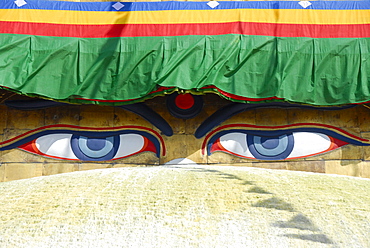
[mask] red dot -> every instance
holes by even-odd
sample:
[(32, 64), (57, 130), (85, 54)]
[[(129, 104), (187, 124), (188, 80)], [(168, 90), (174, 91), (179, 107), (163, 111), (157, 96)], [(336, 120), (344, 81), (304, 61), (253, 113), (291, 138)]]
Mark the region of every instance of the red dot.
[(190, 109), (194, 104), (194, 99), (192, 95), (188, 93), (184, 94), (181, 94), (176, 97), (175, 102), (176, 106), (181, 109)]

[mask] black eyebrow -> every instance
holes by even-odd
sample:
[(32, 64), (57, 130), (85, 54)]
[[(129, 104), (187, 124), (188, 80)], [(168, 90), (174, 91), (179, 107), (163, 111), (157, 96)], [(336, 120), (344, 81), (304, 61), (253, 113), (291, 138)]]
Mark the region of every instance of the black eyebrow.
[(119, 107), (132, 112), (140, 116), (152, 124), (160, 130), (167, 136), (171, 136), (173, 135), (173, 131), (171, 127), (165, 119), (144, 103), (135, 103), (133, 104), (117, 106)]
[(309, 109), (332, 110), (338, 110), (350, 108), (357, 105), (334, 106), (328, 107), (322, 107), (305, 105), (293, 104), (285, 102), (276, 102), (274, 103), (262, 103), (258, 104), (236, 103), (232, 103), (218, 110), (201, 123), (195, 132), (194, 136), (199, 139), (204, 136), (215, 127), (219, 125), (223, 122), (235, 115), (245, 111), (262, 108), (276, 107), (281, 108), (302, 108)]
[[(140, 116), (149, 122), (160, 130), (164, 135), (169, 136), (173, 136), (173, 131), (171, 127), (164, 118), (157, 113), (148, 106), (143, 103), (135, 103), (133, 104), (117, 106), (134, 113)], [(5, 105), (11, 108), (22, 110), (35, 110), (64, 105), (70, 105), (70, 104), (41, 99), (35, 100), (21, 100), (5, 101)]]

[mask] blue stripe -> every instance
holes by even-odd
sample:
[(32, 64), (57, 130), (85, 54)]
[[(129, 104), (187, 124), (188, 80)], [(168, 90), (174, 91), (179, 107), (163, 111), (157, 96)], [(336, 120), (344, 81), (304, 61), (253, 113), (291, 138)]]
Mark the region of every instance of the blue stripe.
[[(19, 8), (14, 2), (14, 0), (0, 0), (0, 9), (32, 9), (55, 10), (91, 11), (117, 11), (112, 6), (115, 2), (72, 2), (50, 1), (45, 1), (25, 0), (27, 4)], [(207, 4), (207, 2), (184, 2), (171, 1), (167, 2), (122, 2), (125, 6), (118, 11), (148, 11), (171, 10), (212, 10)], [(297, 1), (257, 1), (247, 2), (219, 1), (220, 5), (214, 9), (304, 9), (304, 8), (299, 5)], [(370, 9), (370, 0), (364, 0), (362, 1), (312, 1), (310, 6), (305, 9), (327, 10), (363, 10)]]

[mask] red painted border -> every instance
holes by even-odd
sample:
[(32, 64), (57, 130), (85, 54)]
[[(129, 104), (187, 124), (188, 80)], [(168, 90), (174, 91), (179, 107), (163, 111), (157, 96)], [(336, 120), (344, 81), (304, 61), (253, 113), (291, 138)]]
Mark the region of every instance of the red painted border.
[(278, 126), (261, 126), (246, 124), (230, 124), (219, 127), (212, 131), (207, 134), (203, 141), (202, 146), (202, 152), (203, 156), (205, 154), (205, 150), (209, 139), (216, 133), (220, 131), (222, 131), (229, 128), (236, 128), (240, 127), (244, 128), (263, 129), (267, 130), (284, 129), (288, 129), (293, 127), (297, 128), (302, 127), (309, 127), (324, 128), (329, 130), (331, 129), (342, 134), (343, 135), (348, 136), (354, 139), (358, 140), (362, 142), (369, 143), (370, 141), (370, 140), (361, 138), (339, 128), (325, 124), (315, 123), (295, 123), (297, 124), (293, 124)]
[[(343, 146), (349, 144), (346, 142), (344, 142), (338, 139), (329, 136), (327, 137), (331, 140), (331, 144), (329, 148), (325, 150), (320, 152), (302, 156), (288, 158), (281, 160), (277, 159), (276, 161), (283, 161), (296, 159), (300, 159), (314, 156), (323, 154), (337, 149)], [(224, 148), (220, 142), (220, 138), (218, 138), (216, 144), (215, 144), (218, 148), (213, 149), (213, 144), (212, 147), (211, 153), (216, 152), (222, 152), (235, 156), (248, 159), (258, 160), (262, 161), (266, 161), (267, 160), (262, 160), (252, 157), (243, 156), (234, 152), (229, 151), (225, 148)], [(202, 150), (203, 152), (203, 147)], [(274, 160), (269, 160), (272, 161)]]
[[(259, 98), (251, 98), (240, 96), (226, 92), (214, 86), (208, 86), (200, 88), (202, 89), (199, 91), (211, 89), (209, 90), (215, 90), (224, 96), (231, 99), (236, 100), (247, 101), (251, 101), (255, 102), (267, 100), (284, 100), (284, 98), (273, 97)], [(91, 101), (104, 102), (127, 102), (134, 101), (140, 99), (140, 98), (124, 100), (104, 100), (98, 99), (78, 98), (74, 98), (77, 100)], [(147, 96), (158, 93), (161, 93), (168, 90), (172, 90), (176, 88), (174, 87), (159, 87), (158, 89), (147, 94)]]
[(214, 86), (207, 86), (200, 89), (210, 89), (218, 91), (219, 93), (228, 98), (230, 98), (234, 100), (249, 101), (256, 101), (254, 102), (269, 100), (284, 100), (284, 98), (273, 97), (259, 98), (251, 98), (240, 96), (226, 92)]
[(0, 147), (5, 145), (10, 144), (26, 137), (30, 135), (38, 133), (45, 130), (62, 129), (71, 130), (92, 131), (115, 131), (128, 129), (141, 130), (147, 131), (155, 135), (160, 141), (162, 149), (162, 156), (165, 156), (166, 152), (166, 148), (165, 145), (164, 140), (159, 133), (152, 129), (146, 127), (130, 125), (125, 126), (113, 127), (96, 128), (88, 127), (82, 127), (73, 125), (59, 124), (54, 124), (56, 125), (51, 125), (45, 126), (31, 130), (8, 140), (1, 142), (0, 143)]
[(265, 23), (238, 22), (222, 23), (201, 23), (169, 24), (125, 24), (103, 25), (86, 25), (64, 24), (37, 23), (27, 22), (8, 22), (0, 22), (0, 33), (48, 36), (63, 37), (94, 38), (125, 37), (143, 37), (174, 36), (197, 35), (216, 35), (235, 34), (264, 36), (283, 37), (301, 37), (324, 38), (366, 38), (370, 37), (370, 24), (341, 24), (329, 25), (307, 24), (287, 24)]
[[(131, 99), (123, 100), (109, 100), (97, 99), (79, 98), (75, 98), (73, 99), (80, 100), (89, 101), (106, 102), (127, 102), (134, 101), (140, 99), (140, 98)], [(175, 89), (175, 87), (159, 87), (158, 89), (147, 94), (146, 96), (149, 96), (153, 94), (165, 92), (164, 91)]]
[[(37, 148), (36, 149), (35, 140), (33, 140), (23, 145), (18, 147), (20, 149), (26, 152), (28, 152), (34, 154), (39, 155), (50, 158), (62, 160), (76, 161), (80, 161), (82, 160), (76, 159), (66, 158), (62, 157), (54, 156), (43, 153)], [(130, 154), (126, 156), (121, 157), (109, 160), (106, 161), (113, 161), (122, 159), (133, 156), (139, 154), (143, 152), (150, 151), (156, 153), (155, 148), (154, 148), (147, 144), (149, 143), (148, 138), (144, 137), (144, 145), (142, 149), (141, 150), (134, 153)], [(84, 161), (87, 162), (92, 162), (93, 160), (91, 161)], [(148, 148), (149, 146), (149, 150)]]

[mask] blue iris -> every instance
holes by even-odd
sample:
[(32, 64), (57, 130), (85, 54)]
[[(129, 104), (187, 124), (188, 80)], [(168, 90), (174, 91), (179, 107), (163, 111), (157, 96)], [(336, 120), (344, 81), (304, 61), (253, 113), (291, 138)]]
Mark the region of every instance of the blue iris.
[(118, 150), (120, 140), (118, 135), (107, 137), (89, 137), (77, 135), (73, 135), (71, 139), (71, 144), (72, 150), (78, 159), (86, 161), (99, 161), (110, 160), (114, 157)]
[(256, 159), (265, 160), (281, 160), (287, 158), (292, 151), (294, 147), (294, 138), (292, 133), (282, 135), (278, 136), (260, 136), (248, 134), (247, 137), (247, 144), (249, 149), (251, 153)]

